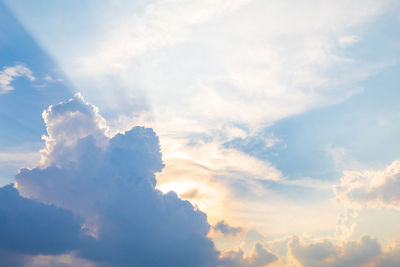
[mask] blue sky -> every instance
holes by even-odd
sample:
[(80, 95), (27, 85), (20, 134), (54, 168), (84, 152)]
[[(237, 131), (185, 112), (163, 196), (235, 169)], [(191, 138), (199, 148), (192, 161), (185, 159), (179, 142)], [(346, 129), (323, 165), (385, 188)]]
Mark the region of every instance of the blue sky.
[[(399, 6), (395, 1), (364, 1), (325, 3), (314, 1), (267, 1), (249, 0), (227, 1), (102, 1), (4, 1), (0, 2), (0, 186), (0, 197), (13, 199), (21, 213), (27, 213), (26, 205), (30, 205), (50, 218), (67, 218), (70, 225), (55, 231), (67, 232), (72, 229), (77, 239), (56, 252), (24, 250), (24, 246), (0, 247), (0, 261), (29, 266), (65, 264), (87, 266), (143, 264), (149, 266), (182, 264), (212, 266), (326, 266), (362, 266), (361, 254), (373, 266), (397, 266), (400, 248), (394, 245), (400, 238), (395, 228), (400, 219), (399, 208), (400, 155), (399, 58), (400, 53)], [(154, 261), (142, 256), (137, 262), (128, 255), (149, 255), (156, 238), (154, 232), (176, 243), (176, 247), (185, 247), (189, 235), (194, 244), (186, 250), (171, 250), (176, 262), (160, 252), (165, 249), (163, 240), (153, 249)], [(11, 225), (0, 244), (34, 242), (36, 237), (14, 237)], [(17, 224), (14, 213), (3, 206), (0, 210), (9, 225)], [(313, 248), (328, 254), (313, 259)], [(176, 228), (180, 223), (186, 227), (180, 234)], [(352, 254), (351, 246), (359, 248), (360, 254)], [(149, 206), (126, 205), (143, 201)], [(27, 214), (28, 220), (37, 221), (35, 215)], [(166, 226), (158, 225), (157, 220), (166, 220)], [(77, 233), (75, 227), (80, 224), (83, 230)], [(132, 224), (144, 232), (131, 230)], [(133, 242), (139, 233), (141, 243)], [(17, 261), (15, 255), (23, 255), (23, 260)], [(192, 254), (191, 262), (184, 253)], [(377, 217), (388, 218), (377, 222)]]
[[(42, 49), (3, 3), (1, 3), (2, 22), (0, 28), (2, 37), (0, 47), (2, 69), (6, 67), (18, 65), (20, 64), (29, 68), (33, 73), (36, 81), (31, 81), (25, 77), (15, 79), (12, 83), (13, 88), (22, 88), (11, 92), (12, 93), (3, 94), (0, 100), (1, 117), (0, 118), (2, 127), (0, 146), (3, 151), (27, 149), (33, 149), (37, 150), (41, 145), (41, 137), (45, 132), (45, 126), (41, 117), (43, 111), (50, 103), (56, 103), (67, 98), (72, 96), (68, 80), (62, 73), (50, 56)], [(9, 167), (5, 163), (0, 172), (1, 183), (6, 184), (12, 181), (12, 179), (19, 167), (13, 165)], [(46, 81), (45, 76), (53, 77), (54, 81)], [(55, 80), (63, 80), (60, 82)]]

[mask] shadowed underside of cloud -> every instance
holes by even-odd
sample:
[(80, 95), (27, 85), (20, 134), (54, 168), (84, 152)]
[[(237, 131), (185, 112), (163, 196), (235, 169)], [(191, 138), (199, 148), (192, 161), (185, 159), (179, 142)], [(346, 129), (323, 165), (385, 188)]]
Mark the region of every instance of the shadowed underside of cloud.
[(66, 252), (77, 247), (78, 242), (81, 231), (81, 221), (72, 212), (50, 205), (42, 204), (27, 198), (21, 197), (16, 189), (11, 184), (0, 189), (0, 223), (1, 227), (0, 238), (0, 249), (29, 254), (57, 254)]
[(23, 266), (31, 262), (32, 257), (29, 255), (42, 254), (57, 254), (66, 253), (77, 248), (82, 234), (81, 225), (81, 219), (76, 216), (71, 212), (51, 205), (42, 204), (27, 198), (23, 198), (11, 184), (0, 189), (0, 262), (2, 266)]

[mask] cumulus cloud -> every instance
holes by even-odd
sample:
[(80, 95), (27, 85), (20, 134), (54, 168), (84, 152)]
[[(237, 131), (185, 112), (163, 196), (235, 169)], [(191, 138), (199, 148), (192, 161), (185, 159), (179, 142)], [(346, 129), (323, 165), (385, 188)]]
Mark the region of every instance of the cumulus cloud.
[(248, 257), (245, 256), (242, 250), (230, 251), (222, 255), (221, 262), (221, 266), (226, 267), (239, 267), (243, 266), (254, 267), (258, 267), (267, 266), (277, 261), (278, 257), (263, 247), (260, 243), (256, 243), (252, 252), (250, 256)]
[(217, 224), (213, 226), (214, 231), (218, 231), (225, 235), (234, 235), (242, 231), (241, 227), (235, 227), (231, 226), (228, 224), (223, 220), (217, 223)]
[(381, 207), (400, 209), (400, 161), (394, 161), (383, 170), (348, 171), (344, 172), (344, 175), (341, 179), (340, 184), (334, 187), (334, 191), (338, 200), (358, 206)]
[(23, 65), (18, 64), (10, 67), (5, 66), (0, 72), (0, 94), (5, 93), (6, 93), (13, 90), (14, 88), (11, 84), (11, 83), (15, 78), (20, 77), (25, 77), (29, 79), (30, 81), (34, 81), (36, 79), (33, 75), (31, 70), (27, 67)]
[(136, 127), (122, 134), (118, 134), (111, 138), (106, 136), (104, 121), (97, 112), (95, 107), (85, 102), (79, 94), (67, 102), (52, 106), (43, 113), (47, 128), (46, 146), (42, 155), (43, 165), (33, 169), (22, 169), (15, 178), (18, 190), (24, 196), (43, 203), (54, 204), (58, 207), (71, 210), (84, 219), (87, 235), (80, 243), (78, 255), (91, 260), (116, 264), (146, 266), (216, 266), (219, 253), (215, 250), (213, 242), (206, 237), (210, 227), (205, 214), (194, 207), (187, 201), (180, 200), (174, 192), (164, 194), (155, 189), (156, 182), (155, 173), (163, 168), (158, 138), (151, 128)]
[(341, 244), (336, 244), (329, 240), (326, 240), (318, 242), (305, 244), (297, 237), (293, 237), (289, 245), (289, 252), (295, 261), (299, 266), (312, 267), (321, 267), (325, 266), (334, 267), (344, 267), (369, 266), (376, 266), (377, 261), (382, 255), (381, 247), (377, 240), (373, 239), (368, 236), (364, 236), (360, 241), (356, 242), (352, 241)]

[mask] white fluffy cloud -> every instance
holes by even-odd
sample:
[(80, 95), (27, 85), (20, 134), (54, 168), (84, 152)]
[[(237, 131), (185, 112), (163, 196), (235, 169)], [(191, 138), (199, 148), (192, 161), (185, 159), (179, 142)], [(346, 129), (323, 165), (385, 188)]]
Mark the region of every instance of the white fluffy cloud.
[(0, 94), (10, 92), (8, 91), (14, 90), (14, 88), (11, 84), (14, 79), (18, 77), (25, 77), (29, 79), (30, 81), (34, 81), (36, 79), (33, 75), (31, 70), (27, 67), (23, 65), (18, 64), (13, 66), (8, 67), (6, 66), (2, 68), (4, 69), (0, 71)]
[(400, 161), (395, 161), (383, 170), (348, 171), (344, 172), (344, 174), (339, 185), (335, 186), (334, 190), (338, 200), (358, 206), (381, 207), (400, 209)]
[(52, 164), (63, 164), (76, 160), (76, 143), (81, 139), (90, 136), (93, 138), (98, 146), (103, 147), (107, 145), (108, 141), (106, 134), (107, 128), (105, 120), (98, 114), (98, 108), (84, 101), (83, 97), (78, 92), (75, 97), (67, 102), (58, 104), (54, 106), (50, 105), (48, 109), (44, 111), (42, 115), (45, 123), (48, 136), (42, 136), (46, 143), (45, 149), (41, 150), (42, 155), (41, 164), (45, 166)]

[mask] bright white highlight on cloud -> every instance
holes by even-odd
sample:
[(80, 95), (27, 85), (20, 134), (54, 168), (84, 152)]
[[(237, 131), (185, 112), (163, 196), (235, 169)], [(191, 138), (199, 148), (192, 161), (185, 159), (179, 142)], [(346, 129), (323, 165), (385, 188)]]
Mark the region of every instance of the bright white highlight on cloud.
[(35, 81), (35, 77), (33, 75), (31, 70), (27, 67), (23, 65), (17, 64), (18, 65), (10, 66), (11, 67), (4, 66), (2, 71), (1, 69), (0, 74), (0, 94), (3, 94), (8, 92), (14, 90), (14, 88), (11, 84), (15, 79), (16, 78), (21, 77), (25, 77), (31, 81)]
[(400, 161), (394, 161), (383, 170), (348, 171), (344, 172), (344, 175), (341, 179), (341, 183), (334, 188), (338, 200), (358, 206), (380, 207), (400, 209)]
[(50, 105), (48, 109), (44, 111), (42, 115), (45, 123), (48, 136), (41, 137), (46, 141), (46, 145), (45, 149), (41, 150), (42, 156), (41, 163), (44, 167), (53, 164), (57, 164), (60, 162), (69, 162), (77, 160), (77, 156), (74, 152), (77, 141), (90, 135), (96, 142), (96, 144), (102, 147), (106, 146), (108, 142), (108, 138), (106, 135), (107, 128), (105, 120), (98, 114), (98, 108), (84, 101), (83, 97), (78, 92), (75, 97), (67, 102), (58, 104), (54, 106)]

